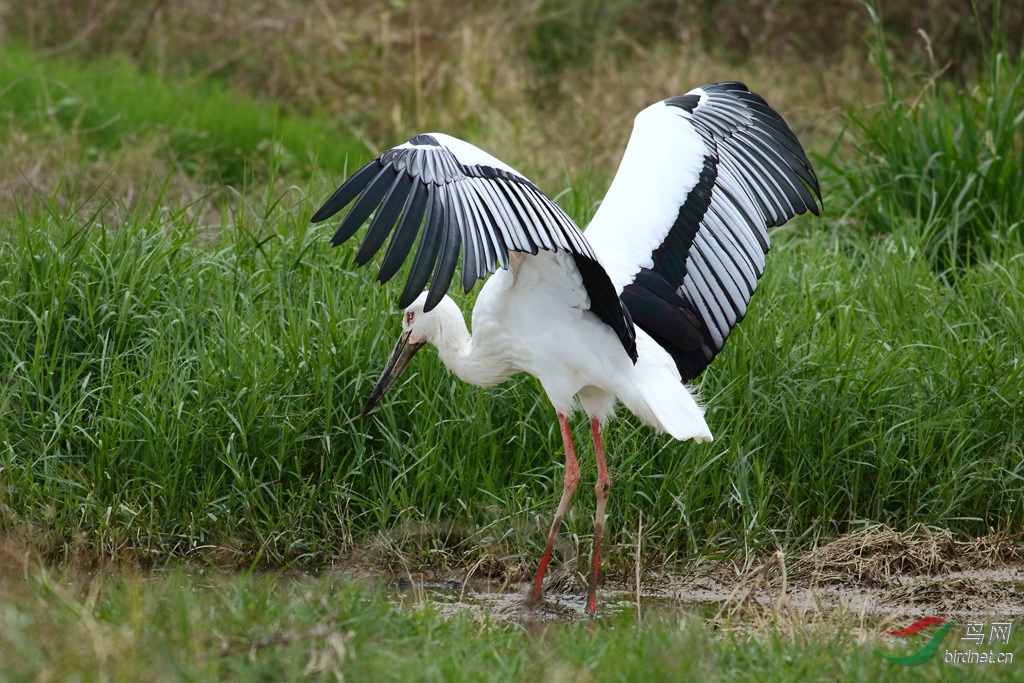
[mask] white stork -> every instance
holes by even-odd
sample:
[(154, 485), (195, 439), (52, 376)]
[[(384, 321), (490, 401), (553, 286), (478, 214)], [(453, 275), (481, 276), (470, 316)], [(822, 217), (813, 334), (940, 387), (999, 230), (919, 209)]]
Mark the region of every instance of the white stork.
[[(365, 265), (390, 237), (377, 280), (391, 280), (419, 240), (400, 303), (405, 308), (401, 335), (362, 415), (372, 410), (422, 345), (431, 343), (448, 369), (474, 386), (494, 386), (523, 371), (538, 378), (558, 416), (566, 460), (564, 486), (529, 600), (537, 603), (558, 530), (580, 476), (568, 425), (577, 398), (590, 420), (598, 472), (592, 560), (586, 611), (595, 614), (601, 538), (610, 483), (599, 429), (613, 414), (616, 399), (650, 425), (680, 440), (710, 441), (712, 437), (701, 408), (683, 383), (697, 377), (721, 350), (732, 328), (743, 318), (762, 272), (769, 247), (768, 229), (807, 211), (817, 214), (821, 198), (817, 178), (797, 138), (774, 110), (738, 81), (709, 84), (652, 105), (638, 115), (620, 167), (596, 215), (583, 233), (563, 210), (520, 173), (471, 144), (441, 133), (422, 134), (384, 153), (352, 175), (311, 218), (314, 223), (328, 219), (356, 200), (331, 241), (335, 246), (348, 240), (376, 212), (354, 260)], [(466, 292), (491, 273), (473, 308), (471, 336), (459, 307), (446, 295), (462, 253), (461, 285)]]

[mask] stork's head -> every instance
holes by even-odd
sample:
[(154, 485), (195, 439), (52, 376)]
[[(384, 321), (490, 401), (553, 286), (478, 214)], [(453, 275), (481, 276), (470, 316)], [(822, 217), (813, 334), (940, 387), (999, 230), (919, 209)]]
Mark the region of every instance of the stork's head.
[(403, 312), (402, 331), (382, 374), (374, 388), (360, 417), (365, 417), (376, 405), (391, 387), (419, 349), (428, 342), (436, 345), (437, 341), (441, 336), (445, 321), (454, 312), (461, 320), (461, 314), (456, 304), (449, 297), (444, 296), (434, 309), (424, 311), (427, 295), (425, 291)]

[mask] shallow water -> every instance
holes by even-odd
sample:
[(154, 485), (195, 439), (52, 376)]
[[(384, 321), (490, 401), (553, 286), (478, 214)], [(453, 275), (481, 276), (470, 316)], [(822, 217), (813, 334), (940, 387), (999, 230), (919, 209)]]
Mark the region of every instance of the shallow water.
[[(960, 620), (987, 617), (1024, 618), (1024, 565), (942, 573), (931, 576), (895, 576), (884, 586), (850, 580), (818, 583), (791, 579), (784, 588), (787, 605), (794, 610), (852, 613), (874, 621), (900, 616), (922, 616), (939, 615)], [(452, 575), (443, 578), (421, 577), (395, 579), (392, 583), (400, 600), (430, 601), (436, 608), (448, 613), (468, 612), (481, 619), (511, 620), (516, 622), (562, 620), (569, 621), (584, 618), (585, 591), (548, 590), (541, 605), (531, 608), (523, 604), (532, 584), (526, 583), (508, 585), (473, 579), (465, 582)], [(677, 574), (643, 581), (640, 594), (640, 607), (643, 614), (677, 612), (695, 614), (706, 619), (712, 618), (741, 595), (745, 586), (729, 578), (724, 578), (705, 571), (694, 575)], [(599, 617), (637, 610), (635, 586), (607, 585), (597, 592)], [(781, 579), (769, 576), (766, 585), (760, 586), (749, 599), (761, 605), (777, 604), (782, 593)]]

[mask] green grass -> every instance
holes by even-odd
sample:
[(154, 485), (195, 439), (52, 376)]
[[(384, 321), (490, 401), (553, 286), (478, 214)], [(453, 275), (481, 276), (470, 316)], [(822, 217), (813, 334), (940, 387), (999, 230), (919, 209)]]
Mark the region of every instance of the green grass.
[[(672, 609), (650, 615), (638, 625), (629, 611), (601, 618), (591, 630), (586, 623), (556, 623), (527, 630), (498, 621), (477, 621), (467, 613), (447, 617), (435, 603), (333, 577), (187, 575), (180, 572), (143, 578), (98, 576), (84, 583), (36, 569), (5, 594), (0, 609), (0, 666), (5, 680), (250, 680), (469, 681), (569, 680), (574, 681), (856, 681), (1013, 680), (1019, 665), (955, 665), (942, 663), (943, 649), (923, 666), (901, 667), (873, 655), (872, 648), (899, 653), (900, 644), (882, 641), (869, 630), (862, 641), (853, 625), (819, 624), (796, 630), (796, 639), (751, 637), (742, 631), (707, 632), (698, 616)], [(1018, 659), (1023, 656), (1017, 637), (1008, 649)], [(958, 647), (959, 630), (947, 637), (946, 647)], [(920, 637), (906, 647), (921, 647)]]
[(82, 158), (67, 160), (76, 165), (129, 146), (141, 146), (143, 140), (159, 139), (162, 153), (175, 160), (183, 169), (216, 182), (238, 185), (251, 174), (265, 182), (272, 166), (278, 173), (307, 172), (314, 164), (333, 173), (342, 173), (350, 156), (359, 161), (370, 155), (350, 131), (340, 129), (329, 120), (301, 116), (240, 96), (222, 83), (206, 79), (198, 82), (170, 81), (142, 71), (125, 59), (109, 58), (87, 62), (40, 58), (16, 43), (6, 45), (0, 54), (0, 115), (8, 131), (0, 130), (0, 142), (13, 126), (35, 136), (58, 132), (76, 137)]
[(886, 99), (872, 112), (850, 112), (849, 119), (856, 136), (856, 156), (846, 160), (837, 174), (843, 179), (861, 235), (890, 234), (908, 223), (917, 227), (935, 270), (954, 274), (963, 264), (998, 252), (1020, 253), (1024, 245), (1024, 55), (1003, 49), (997, 13), (989, 52), (981, 63), (976, 81), (964, 87), (932, 76), (916, 94), (908, 95), (891, 68), (886, 51), (886, 37), (875, 14), (878, 33), (874, 40), (875, 62), (885, 84)]
[[(456, 521), (477, 528), (471, 545), (532, 556), (561, 486), (560, 444), (551, 409), (533, 380), (523, 377), (490, 392), (462, 385), (428, 352), (387, 401), (365, 422), (356, 418), (394, 339), (396, 289), (375, 286), (372, 269), (353, 269), (353, 247), (328, 248), (330, 228), (307, 225), (314, 202), (295, 190), (270, 189), (211, 232), (180, 213), (135, 212), (114, 227), (93, 216), (34, 206), (6, 219), (0, 253), (0, 348), (6, 369), (0, 380), (0, 481), (8, 526), (46, 519), (52, 554), (78, 543), (107, 555), (129, 554), (154, 560), (222, 546), (238, 553), (237, 561), (321, 563), (349, 548), (345, 542), (414, 521)], [(903, 527), (919, 521), (980, 535), (992, 527), (1016, 530), (1022, 503), (1024, 264), (1018, 257), (975, 264), (954, 289), (933, 274), (912, 230), (885, 241), (835, 243), (824, 232), (780, 239), (747, 320), (699, 385), (717, 441), (707, 445), (674, 442), (624, 415), (607, 430), (613, 480), (609, 526), (611, 542), (628, 548), (641, 509), (646, 521), (645, 541), (656, 557), (786, 545), (841, 532), (866, 519)], [(591, 499), (582, 491), (569, 521), (570, 532), (588, 533)], [(584, 477), (594, 477), (591, 459), (584, 456)]]

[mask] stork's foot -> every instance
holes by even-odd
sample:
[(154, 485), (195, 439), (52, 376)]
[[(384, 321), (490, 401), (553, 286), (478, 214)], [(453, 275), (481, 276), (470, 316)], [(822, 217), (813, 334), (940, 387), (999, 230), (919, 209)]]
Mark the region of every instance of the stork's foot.
[(554, 599), (548, 598), (535, 599), (531, 593), (515, 604), (519, 609), (533, 617), (544, 619), (578, 619), (580, 615), (578, 605), (573, 599), (568, 602), (559, 601), (557, 595)]
[(537, 597), (531, 592), (522, 598), (518, 603), (521, 607), (532, 610), (541, 606), (544, 601), (542, 597)]

